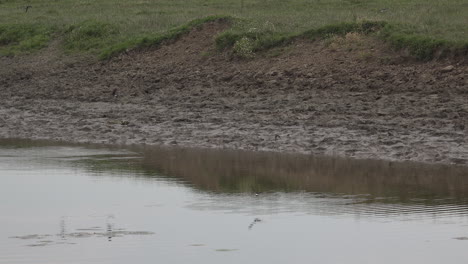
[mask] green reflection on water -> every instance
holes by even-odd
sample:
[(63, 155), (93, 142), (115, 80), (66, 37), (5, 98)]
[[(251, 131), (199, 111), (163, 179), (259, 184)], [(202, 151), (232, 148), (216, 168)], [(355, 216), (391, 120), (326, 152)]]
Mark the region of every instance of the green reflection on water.
[[(200, 190), (218, 193), (250, 193), (275, 192), (306, 192), (335, 194), (342, 197), (348, 195), (366, 195), (366, 199), (360, 203), (401, 203), (434, 205), (447, 203), (447, 200), (464, 202), (468, 192), (468, 168), (463, 166), (433, 165), (418, 163), (369, 160), (357, 160), (341, 158), (321, 157), (307, 155), (225, 150), (191, 149), (159, 147), (130, 147), (134, 154), (124, 153), (95, 155), (82, 157), (67, 156), (68, 161), (76, 166), (85, 168), (99, 176), (101, 171), (118, 177), (130, 177), (140, 180), (151, 180), (163, 178), (185, 184)], [(22, 141), (0, 142), (0, 144), (5, 145), (25, 147), (50, 145), (50, 142)]]
[(437, 165), (430, 165), (418, 163), (400, 163), (384, 161), (366, 160), (355, 160), (339, 158), (320, 157), (274, 153), (260, 153), (241, 151), (209, 150), (170, 148), (143, 148), (136, 150), (143, 154), (141, 159), (89, 159), (80, 161), (83, 166), (87, 166), (94, 171), (134, 171), (134, 177), (146, 179), (166, 177), (187, 183), (200, 190), (221, 193), (301, 192), (328, 193), (343, 195), (369, 195), (365, 201), (416, 203), (431, 204), (443, 203), (442, 199), (453, 199), (463, 201), (466, 197), (468, 189), (468, 168), (459, 166)]

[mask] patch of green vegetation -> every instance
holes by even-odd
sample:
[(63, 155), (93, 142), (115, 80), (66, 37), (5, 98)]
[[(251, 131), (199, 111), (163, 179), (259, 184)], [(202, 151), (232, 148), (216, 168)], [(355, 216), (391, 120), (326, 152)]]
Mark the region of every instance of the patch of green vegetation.
[(311, 39), (325, 38), (334, 35), (346, 35), (344, 34), (355, 32), (355, 33), (368, 34), (375, 32), (379, 30), (386, 25), (386, 22), (380, 21), (364, 21), (360, 22), (346, 22), (335, 24), (328, 25), (315, 29), (308, 30), (299, 35)]
[(29, 52), (45, 47), (49, 41), (53, 32), (52, 29), (44, 26), (29, 24), (17, 25), (19, 24), (0, 24), (0, 54), (5, 55), (11, 55), (20, 53)]
[(395, 49), (404, 49), (408, 50), (410, 54), (421, 60), (428, 60), (433, 58), (437, 55), (442, 57), (447, 55), (454, 54), (465, 56), (467, 55), (468, 48), (468, 43), (464, 43), (462, 42), (445, 40), (419, 34), (411, 27), (403, 25), (397, 25), (387, 24), (378, 32), (377, 36), (391, 44)]
[(292, 34), (269, 31), (262, 32), (255, 30), (251, 30), (244, 32), (235, 29), (224, 32), (218, 35), (215, 40), (216, 45), (219, 50), (223, 50), (229, 48), (233, 48), (233, 53), (239, 56), (247, 58), (252, 57), (254, 52), (262, 51), (290, 43), (297, 34)]
[[(233, 48), (234, 53), (242, 57), (251, 57), (251, 53), (266, 50), (291, 43), (293, 41), (298, 38), (305, 38), (314, 40), (328, 38), (334, 35), (344, 35), (347, 33), (354, 32), (368, 34), (376, 31), (383, 27), (386, 23), (382, 22), (377, 22), (363, 21), (365, 22), (353, 23), (344, 23), (329, 25), (315, 29), (311, 29), (301, 33), (281, 33), (268, 30), (261, 32), (254, 30), (250, 30), (243, 32), (236, 29), (226, 31), (220, 34), (215, 40), (217, 48), (221, 50), (228, 48)], [(244, 54), (250, 55), (246, 56)]]
[(444, 40), (439, 40), (427, 37), (415, 35), (407, 35), (401, 34), (395, 33), (397, 34), (389, 34), (386, 38), (390, 43), (398, 49), (408, 49), (412, 55), (420, 59), (426, 60), (432, 58), (436, 52), (440, 50), (440, 51), (444, 52), (451, 48), (448, 42)]
[(95, 49), (101, 49), (108, 45), (111, 39), (118, 34), (118, 29), (114, 26), (110, 24), (97, 21), (90, 20), (69, 26), (64, 33), (64, 44), (65, 48), (69, 50), (82, 51), (87, 51)]
[(184, 25), (176, 27), (164, 33), (144, 36), (142, 37), (136, 37), (128, 40), (121, 43), (116, 44), (110, 47), (105, 49), (101, 53), (99, 57), (101, 59), (107, 59), (127, 50), (132, 49), (157, 46), (167, 41), (173, 41), (197, 27), (209, 22), (219, 21), (230, 22), (233, 18), (226, 16), (211, 16), (203, 18), (194, 20)]

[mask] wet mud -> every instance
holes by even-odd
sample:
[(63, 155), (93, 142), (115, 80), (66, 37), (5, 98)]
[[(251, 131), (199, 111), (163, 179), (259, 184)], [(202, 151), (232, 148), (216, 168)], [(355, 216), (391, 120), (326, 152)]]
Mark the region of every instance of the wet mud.
[(214, 36), (228, 27), (221, 24), (207, 24), (176, 41), (158, 48), (128, 52), (112, 60), (98, 63), (82, 59), (77, 60), (58, 54), (53, 46), (37, 55), (25, 57), (5, 58), (0, 61), (0, 138), (27, 138), (115, 144), (138, 144), (275, 151), (392, 160), (406, 160), (439, 163), (468, 165), (468, 63), (460, 59), (418, 62), (374, 39), (354, 34), (313, 42), (299, 40), (289, 46), (268, 51), (252, 59), (234, 58), (229, 51), (219, 52), (214, 47)]

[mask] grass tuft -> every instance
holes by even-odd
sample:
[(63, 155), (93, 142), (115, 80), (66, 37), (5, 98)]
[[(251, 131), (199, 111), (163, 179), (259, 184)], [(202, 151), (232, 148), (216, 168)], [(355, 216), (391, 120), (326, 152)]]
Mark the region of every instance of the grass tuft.
[(413, 56), (421, 60), (429, 60), (433, 58), (438, 54), (443, 57), (447, 55), (460, 52), (460, 46), (457, 42), (439, 39), (414, 33), (408, 26), (387, 24), (377, 35), (380, 38), (389, 43), (398, 50), (406, 49)]
[(250, 58), (254, 57), (254, 52), (255, 44), (250, 38), (244, 37), (235, 42), (235, 43), (233, 47), (233, 52), (239, 56), (243, 58)]
[(369, 34), (375, 32), (379, 30), (386, 25), (386, 22), (378, 21), (365, 21), (361, 22), (353, 22), (343, 23), (328, 25), (315, 29), (308, 30), (301, 34), (301, 36), (311, 39), (315, 40), (316, 39), (325, 38), (334, 35), (341, 35), (339, 36), (345, 35), (348, 33), (353, 33)]
[(110, 24), (92, 20), (88, 20), (77, 24), (72, 25), (67, 28), (64, 33), (64, 44), (65, 48), (69, 50), (80, 51), (87, 51), (95, 49), (99, 49), (104, 47), (109, 44), (109, 40), (114, 36), (118, 34), (118, 29), (114, 26)]
[(48, 27), (30, 24), (24, 24), (20, 25), (16, 24), (0, 24), (0, 55), (12, 55), (20, 53), (29, 52), (40, 49), (46, 46), (50, 40), (53, 30)]
[(234, 30), (228, 30), (218, 35), (215, 40), (215, 43), (218, 50), (223, 50), (234, 47), (234, 53), (239, 55), (243, 58), (242, 53), (238, 52), (240, 50), (235, 47), (243, 47), (248, 45), (250, 50), (253, 52), (257, 52), (266, 50), (283, 45), (290, 43), (296, 35), (278, 32), (268, 31), (261, 32), (257, 31), (253, 31), (241, 32)]

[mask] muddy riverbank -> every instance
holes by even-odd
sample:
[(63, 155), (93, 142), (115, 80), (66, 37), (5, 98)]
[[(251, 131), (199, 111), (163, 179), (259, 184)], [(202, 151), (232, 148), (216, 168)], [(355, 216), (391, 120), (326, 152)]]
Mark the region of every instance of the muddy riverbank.
[(299, 41), (289, 46), (276, 49), (248, 60), (235, 59), (227, 52), (219, 52), (214, 49), (213, 37), (227, 26), (218, 24), (208, 24), (177, 41), (159, 48), (142, 51), (131, 51), (109, 61), (102, 62), (68, 59), (58, 54), (53, 45), (39, 54), (25, 57), (3, 58), (0, 62), (0, 137), (65, 140), (79, 142), (166, 145), (175, 145), (191, 147), (226, 148), (337, 155), (346, 157), (420, 161), (424, 162), (468, 165), (468, 65), (465, 61), (441, 60), (429, 62), (417, 62), (378, 41), (355, 34), (315, 42)]

